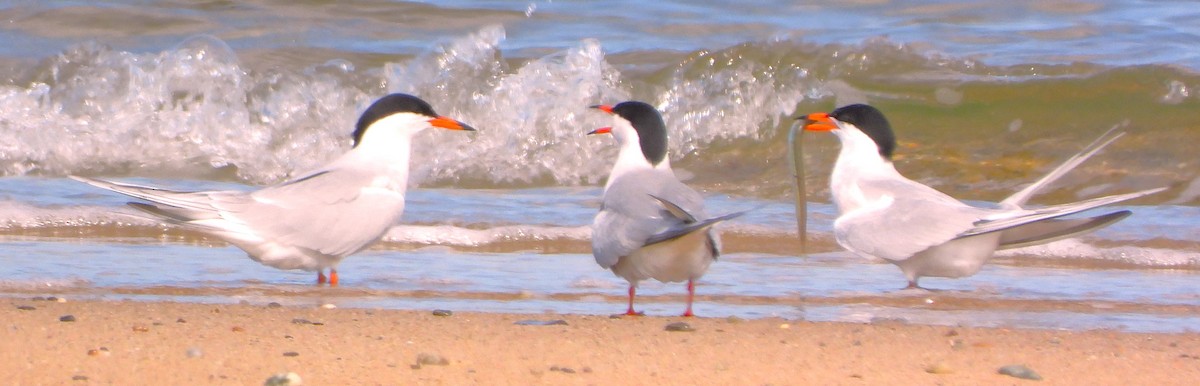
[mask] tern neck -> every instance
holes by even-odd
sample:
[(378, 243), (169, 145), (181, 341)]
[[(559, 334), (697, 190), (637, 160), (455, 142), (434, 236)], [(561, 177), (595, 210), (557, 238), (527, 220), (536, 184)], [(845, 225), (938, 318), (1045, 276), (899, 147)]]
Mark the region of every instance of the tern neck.
[(836, 161), (830, 178), (831, 192), (840, 212), (845, 213), (869, 204), (880, 197), (872, 197), (862, 190), (861, 183), (866, 180), (883, 179), (903, 179), (895, 168), (892, 162), (880, 156), (877, 146), (871, 139), (861, 132), (857, 131), (835, 130), (834, 132), (840, 139), (842, 146)]
[(617, 141), (621, 144), (617, 160), (613, 167), (606, 184), (606, 190), (617, 177), (629, 172), (641, 170), (659, 170), (673, 173), (671, 168), (669, 159), (665, 157), (663, 160), (656, 165), (652, 165), (645, 157), (637, 141)]

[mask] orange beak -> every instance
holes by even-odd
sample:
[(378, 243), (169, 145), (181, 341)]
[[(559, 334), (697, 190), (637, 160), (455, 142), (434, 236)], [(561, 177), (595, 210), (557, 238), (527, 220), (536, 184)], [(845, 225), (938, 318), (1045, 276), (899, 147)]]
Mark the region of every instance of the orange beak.
[[(606, 134), (611, 134), (612, 127), (602, 127), (587, 133), (587, 135)], [(591, 108), (598, 109), (607, 113), (612, 114), (613, 112), (613, 107), (610, 105), (594, 105), (589, 107)]]
[(439, 116), (428, 121), (432, 126), (450, 130), (477, 131), (474, 128), (464, 123), (445, 116)]
[(587, 133), (587, 135), (606, 134), (610, 134), (611, 132), (611, 127), (602, 127)]
[(806, 123), (803, 130), (816, 131), (831, 131), (837, 129), (836, 123), (829, 117), (828, 113), (813, 113), (802, 117), (801, 119), (805, 119)]

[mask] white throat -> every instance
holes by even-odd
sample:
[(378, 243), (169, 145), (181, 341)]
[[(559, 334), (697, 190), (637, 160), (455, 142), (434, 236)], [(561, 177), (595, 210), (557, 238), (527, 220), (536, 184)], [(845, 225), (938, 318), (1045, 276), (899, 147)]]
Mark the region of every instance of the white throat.
[(422, 115), (410, 113), (398, 113), (376, 121), (365, 131), (359, 144), (336, 161), (334, 167), (352, 169), (376, 176), (370, 185), (402, 192), (405, 190), (409, 173), (409, 165), (412, 139), (418, 133), (431, 126), (428, 122), (430, 118)]
[(615, 115), (614, 122), (612, 129), (612, 134), (619, 146), (619, 154), (606, 183), (605, 190), (620, 176), (633, 171), (644, 170), (659, 170), (672, 173), (669, 157), (665, 157), (658, 165), (652, 165), (646, 158), (640, 146), (639, 137), (636, 130), (630, 125), (628, 121)]
[(868, 136), (853, 126), (842, 123), (848, 128), (840, 128), (832, 132), (840, 139), (841, 148), (830, 177), (831, 191), (840, 213), (846, 213), (870, 204), (882, 197), (873, 197), (865, 193), (860, 187), (861, 181), (877, 179), (905, 179), (896, 170), (892, 162), (881, 156), (877, 144)]

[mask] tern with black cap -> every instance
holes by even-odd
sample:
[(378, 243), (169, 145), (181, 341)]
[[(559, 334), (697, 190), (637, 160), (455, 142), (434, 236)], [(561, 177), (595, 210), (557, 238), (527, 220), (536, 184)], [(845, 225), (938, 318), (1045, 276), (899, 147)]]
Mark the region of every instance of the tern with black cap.
[(600, 210), (592, 223), (592, 247), (596, 263), (630, 282), (627, 315), (640, 315), (633, 307), (638, 282), (652, 278), (664, 282), (687, 281), (688, 297), (684, 316), (693, 316), (692, 306), (695, 290), (695, 281), (705, 274), (710, 265), (720, 254), (720, 240), (713, 226), (720, 222), (740, 216), (743, 212), (708, 218), (701, 195), (678, 180), (671, 167), (667, 152), (667, 131), (661, 115), (654, 107), (640, 101), (628, 101), (613, 105), (591, 106), (613, 115), (613, 126), (594, 130), (588, 134), (612, 134), (619, 146), (618, 156), (606, 183)]
[(475, 131), (472, 127), (453, 119), (436, 114), (428, 103), (412, 95), (396, 93), (377, 99), (361, 116), (353, 133), (354, 147), (329, 164), (288, 181), (254, 191), (211, 191), (185, 192), (72, 176), (76, 180), (146, 201), (128, 203), (133, 207), (149, 214), (155, 219), (215, 236), (243, 249), (254, 260), (274, 268), (316, 271), (318, 284), (338, 285), (337, 265), (345, 257), (363, 250), (383, 236), (400, 218), (404, 210), (412, 137), (419, 132), (431, 127), (453, 130)]
[(906, 178), (897, 171), (891, 161), (897, 141), (889, 123), (878, 109), (863, 103), (840, 107), (829, 113), (813, 113), (800, 118), (806, 120), (805, 131), (831, 131), (841, 141), (841, 148), (830, 177), (831, 193), (840, 213), (834, 223), (834, 236), (839, 244), (853, 253), (882, 259), (898, 266), (908, 279), (908, 288), (917, 288), (920, 277), (939, 277), (956, 278), (975, 275), (996, 250), (1042, 244), (1091, 232), (1116, 222), (1130, 215), (1129, 210), (1120, 210), (1093, 217), (1060, 218), (1098, 207), (1138, 198), (1165, 190), (1159, 188), (1037, 208), (1026, 208), (1025, 203), (1029, 198), (1124, 134), (1111, 130), (1041, 179), (1002, 201), (994, 209), (971, 206), (932, 188)]

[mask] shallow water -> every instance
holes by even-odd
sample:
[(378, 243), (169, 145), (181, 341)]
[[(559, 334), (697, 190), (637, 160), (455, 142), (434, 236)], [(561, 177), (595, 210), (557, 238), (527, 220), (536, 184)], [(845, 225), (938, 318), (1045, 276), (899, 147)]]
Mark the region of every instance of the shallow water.
[[(591, 262), (587, 229), (615, 150), (610, 141), (582, 135), (608, 122), (586, 106), (635, 98), (657, 105), (670, 127), (672, 163), (688, 183), (704, 190), (711, 213), (754, 210), (723, 227), (727, 256), (701, 282), (698, 312), (704, 315), (768, 316), (861, 322), (900, 319), (915, 323), (1182, 331), (1195, 324), (1200, 253), (1200, 178), (1193, 144), (1200, 140), (1198, 40), (1200, 9), (1181, 1), (992, 3), (966, 0), (917, 5), (906, 2), (760, 2), (750, 6), (710, 2), (613, 2), (603, 7), (578, 1), (328, 2), (46, 2), (0, 5), (0, 131), (0, 256), (0, 292), (213, 302), (242, 300), (398, 308), (452, 308), (513, 312), (611, 313), (623, 308), (624, 283)], [(910, 177), (973, 202), (998, 200), (1046, 172), (1111, 126), (1129, 133), (1033, 201), (1046, 204), (1162, 186), (1168, 191), (1126, 205), (1136, 215), (1086, 237), (1001, 253), (981, 274), (962, 280), (927, 279), (922, 284), (948, 290), (929, 294), (896, 292), (903, 280), (897, 268), (839, 253), (829, 234), (834, 215), (825, 185), (838, 144), (829, 136), (804, 135), (815, 256), (800, 257), (785, 143), (792, 115), (866, 101), (887, 113), (901, 140), (896, 166)], [(408, 212), (379, 246), (342, 264), (344, 289), (314, 289), (311, 274), (262, 267), (220, 241), (128, 216), (124, 198), (67, 180), (67, 174), (101, 176), (188, 189), (249, 189), (297, 175), (346, 151), (356, 115), (373, 99), (388, 92), (412, 92), (430, 101), (437, 110), (481, 129), (473, 135), (422, 134), (417, 140)], [(679, 313), (683, 286), (644, 283), (642, 304), (651, 315)]]

